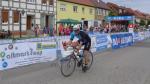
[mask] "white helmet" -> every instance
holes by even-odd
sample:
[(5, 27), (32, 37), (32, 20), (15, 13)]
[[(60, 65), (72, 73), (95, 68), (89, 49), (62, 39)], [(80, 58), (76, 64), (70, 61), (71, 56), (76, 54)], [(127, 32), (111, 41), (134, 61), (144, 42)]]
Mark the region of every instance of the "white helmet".
[(73, 28), (73, 30), (79, 30), (80, 28), (80, 26), (78, 25), (74, 25)]

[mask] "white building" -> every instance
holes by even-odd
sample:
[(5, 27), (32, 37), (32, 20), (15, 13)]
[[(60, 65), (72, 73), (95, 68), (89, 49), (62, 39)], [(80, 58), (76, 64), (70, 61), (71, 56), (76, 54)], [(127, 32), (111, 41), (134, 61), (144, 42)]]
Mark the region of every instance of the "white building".
[[(0, 30), (4, 29), (6, 32), (7, 30), (14, 31), (16, 34), (19, 33), (21, 27), (22, 32), (22, 33), (26, 34), (28, 31), (29, 30), (34, 29), (35, 24), (38, 24), (40, 28), (44, 28), (44, 26), (50, 26), (52, 29), (55, 23), (56, 14), (55, 9), (56, 11), (56, 0), (0, 0)], [(21, 20), (19, 16), (19, 14), (21, 16)], [(21, 22), (21, 26), (20, 25)]]

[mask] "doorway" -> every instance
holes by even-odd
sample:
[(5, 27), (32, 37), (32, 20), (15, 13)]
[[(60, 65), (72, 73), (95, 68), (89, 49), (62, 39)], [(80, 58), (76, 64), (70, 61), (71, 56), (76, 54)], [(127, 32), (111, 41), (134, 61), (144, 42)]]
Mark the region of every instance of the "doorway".
[(32, 17), (31, 16), (27, 16), (27, 30), (30, 30), (32, 25)]
[(45, 18), (46, 25), (45, 23), (46, 27), (49, 27), (49, 17), (50, 16), (46, 15), (46, 20)]
[(84, 21), (83, 24), (83, 29), (88, 29), (88, 21)]
[(32, 15), (27, 15), (27, 26), (26, 24), (27, 30), (30, 30), (34, 28), (34, 16)]

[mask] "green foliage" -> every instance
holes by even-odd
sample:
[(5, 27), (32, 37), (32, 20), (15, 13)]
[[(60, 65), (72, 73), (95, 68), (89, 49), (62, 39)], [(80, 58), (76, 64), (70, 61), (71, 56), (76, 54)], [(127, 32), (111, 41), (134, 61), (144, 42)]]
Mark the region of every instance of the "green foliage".
[(117, 16), (117, 13), (116, 13), (112, 11), (110, 11), (109, 14), (109, 16)]
[(149, 19), (147, 25), (150, 25), (150, 21)]
[(146, 24), (147, 23), (143, 20), (140, 21), (140, 26), (145, 26)]

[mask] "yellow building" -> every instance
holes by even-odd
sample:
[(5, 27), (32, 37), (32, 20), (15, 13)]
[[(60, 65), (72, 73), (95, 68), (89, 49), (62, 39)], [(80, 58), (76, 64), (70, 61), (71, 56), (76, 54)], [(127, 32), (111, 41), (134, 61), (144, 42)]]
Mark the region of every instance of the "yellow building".
[(89, 27), (94, 23), (95, 15), (95, 9), (94, 5), (91, 0), (58, 0), (57, 3), (57, 20), (56, 22), (61, 20), (64, 19), (70, 19), (77, 20), (84, 23), (82, 24)]

